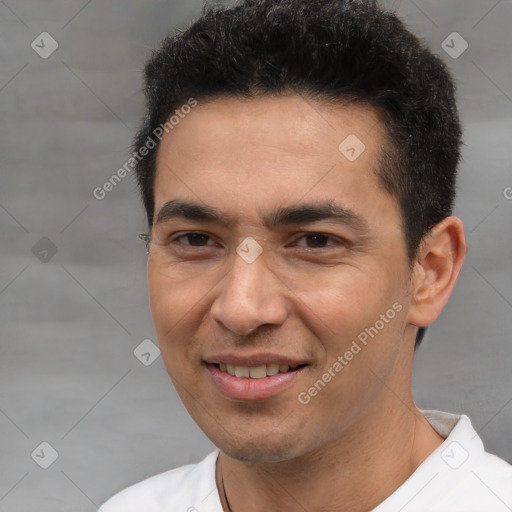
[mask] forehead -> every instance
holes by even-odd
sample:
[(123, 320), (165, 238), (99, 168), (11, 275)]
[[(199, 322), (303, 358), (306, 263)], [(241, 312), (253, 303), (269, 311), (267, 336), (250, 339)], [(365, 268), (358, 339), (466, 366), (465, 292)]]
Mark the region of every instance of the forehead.
[(375, 110), (366, 105), (330, 105), (296, 95), (275, 97), (263, 97), (249, 100), (232, 97), (223, 97), (207, 102), (198, 101), (198, 105), (164, 136), (158, 150), (155, 183), (155, 214), (167, 202), (176, 196), (189, 198), (218, 208), (223, 206), (242, 215), (249, 212), (252, 206), (260, 212), (264, 205), (297, 204), (302, 199), (314, 200), (339, 197), (345, 207), (354, 210), (373, 200), (377, 207), (380, 200), (394, 201), (382, 188), (377, 177), (380, 151), (386, 139), (386, 132)]
[(215, 154), (219, 148), (218, 143), (232, 141), (231, 148), (235, 153), (245, 150), (243, 144), (291, 151), (295, 154), (305, 156), (329, 149), (337, 150), (339, 145), (348, 135), (357, 135), (371, 153), (374, 139), (385, 136), (385, 131), (378, 117), (376, 109), (367, 104), (334, 105), (297, 95), (287, 96), (266, 96), (250, 99), (227, 96), (205, 101), (198, 100), (198, 106), (180, 119), (173, 116), (179, 123), (164, 135), (161, 147), (173, 146), (177, 150), (203, 149)]

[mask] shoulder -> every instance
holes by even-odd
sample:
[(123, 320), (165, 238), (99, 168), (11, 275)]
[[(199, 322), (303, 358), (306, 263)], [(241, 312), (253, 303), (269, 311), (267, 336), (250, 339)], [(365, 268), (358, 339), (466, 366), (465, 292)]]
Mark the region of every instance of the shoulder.
[(434, 507), (433, 510), (452, 510), (456, 512), (462, 511), (466, 512), (505, 511), (512, 510), (512, 466), (504, 460), (485, 451), (476, 461), (474, 465), (459, 478), (454, 486), (449, 490), (440, 504), (441, 508)]
[(434, 502), (431, 510), (450, 510), (454, 512), (462, 511), (467, 512), (500, 511), (512, 510), (512, 465), (498, 456), (488, 452), (467, 416), (462, 415), (439, 451), (440, 456), (434, 469), (438, 470), (439, 487), (438, 493), (433, 492)]
[(215, 506), (218, 495), (215, 482), (215, 465), (218, 454), (217, 450), (211, 453), (200, 462), (179, 467), (159, 474), (146, 479), (127, 488), (115, 495), (100, 507), (99, 512), (141, 512), (163, 512), (169, 510), (194, 510), (195, 504), (202, 503), (204, 509), (204, 500), (208, 498)]
[(501, 458), (486, 451), (483, 442), (473, 427), (469, 418), (465, 415), (459, 415), (431, 410), (421, 410), (434, 429), (446, 440), (430, 454), (409, 478), (390, 496), (376, 508), (372, 512), (395, 512), (399, 510), (406, 512), (487, 512), (512, 511), (512, 466)]
[(437, 467), (441, 482), (445, 482), (446, 502), (441, 498), (442, 505), (454, 511), (512, 510), (512, 465), (503, 459), (487, 451), (484, 446), (483, 442), (473, 427), (469, 418), (465, 415), (461, 415), (456, 425), (452, 430), (440, 450), (440, 460)]
[(508, 505), (512, 507), (512, 465), (495, 455), (487, 452), (484, 452), (472, 471), (473, 474), (480, 483), (489, 489), (500, 493)]

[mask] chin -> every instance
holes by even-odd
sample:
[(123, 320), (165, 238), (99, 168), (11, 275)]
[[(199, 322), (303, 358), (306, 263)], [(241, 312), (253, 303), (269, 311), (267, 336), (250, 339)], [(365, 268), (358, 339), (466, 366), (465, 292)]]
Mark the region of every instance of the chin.
[(269, 437), (263, 439), (255, 435), (254, 439), (248, 440), (239, 439), (219, 440), (214, 443), (222, 452), (231, 458), (244, 462), (251, 463), (274, 463), (286, 461), (293, 459), (303, 454), (305, 450), (297, 443), (297, 439), (292, 436), (287, 436), (287, 440), (276, 437), (270, 440)]
[(231, 458), (242, 462), (251, 463), (274, 463), (286, 461), (295, 458), (288, 453), (281, 451), (278, 453), (273, 449), (267, 449), (255, 447), (252, 445), (242, 447), (235, 447), (231, 446), (224, 449), (220, 448), (222, 452)]

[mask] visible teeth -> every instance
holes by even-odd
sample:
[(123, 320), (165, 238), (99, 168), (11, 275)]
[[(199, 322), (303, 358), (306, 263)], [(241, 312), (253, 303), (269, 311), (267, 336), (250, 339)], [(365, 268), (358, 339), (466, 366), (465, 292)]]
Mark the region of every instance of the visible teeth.
[(286, 373), (290, 371), (290, 366), (286, 365), (270, 364), (253, 367), (237, 366), (223, 363), (219, 363), (219, 367), (221, 371), (226, 372), (230, 375), (240, 378), (248, 378), (259, 379), (275, 375), (279, 373)]
[(261, 379), (259, 378), (264, 378), (267, 376), (267, 372), (266, 365), (262, 365), (262, 366), (255, 367), (251, 367), (249, 368), (250, 372), (250, 377), (252, 378)]
[(249, 378), (250, 376), (250, 368), (248, 367), (239, 366), (235, 366), (235, 373), (236, 377)]
[(268, 364), (267, 367), (266, 372), (268, 376), (275, 375), (279, 373), (279, 365), (275, 364)]

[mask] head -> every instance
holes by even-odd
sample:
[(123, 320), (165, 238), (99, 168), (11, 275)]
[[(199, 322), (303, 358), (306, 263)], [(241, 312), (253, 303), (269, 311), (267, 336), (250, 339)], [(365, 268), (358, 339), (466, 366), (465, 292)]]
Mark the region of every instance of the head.
[[(136, 171), (152, 239), (148, 268), (151, 307), (166, 366), (188, 410), (213, 441), (251, 459), (240, 447), (244, 439), (257, 440), (252, 428), (268, 426), (301, 385), (314, 382), (326, 372), (339, 379), (309, 405), (293, 403), (289, 428), (303, 431), (308, 421), (311, 436), (292, 448), (278, 443), (266, 453), (285, 458), (312, 447), (315, 427), (304, 409), (337, 403), (344, 419), (321, 431), (326, 439), (353, 423), (373, 406), (382, 390), (375, 377), (409, 383), (407, 373), (396, 373), (400, 362), (409, 368), (415, 348), (450, 296), (462, 261), (464, 242), (460, 220), (451, 217), (462, 132), (455, 103), (455, 85), (445, 65), (392, 14), (371, 1), (245, 0), (230, 8), (205, 7), (202, 16), (186, 30), (167, 39), (146, 65), (147, 114), (134, 143), (135, 150), (158, 138), (154, 149), (137, 158)], [(220, 365), (219, 356), (238, 351), (243, 354), (277, 354), (303, 366), (291, 387), (277, 396), (250, 401), (227, 398), (208, 385), (212, 366)], [(294, 233), (306, 225), (322, 235), (308, 239), (314, 246), (289, 249)], [(250, 263), (234, 250), (249, 237), (253, 240), (246, 251), (259, 251)], [(338, 371), (335, 355), (353, 351), (354, 360)], [(344, 141), (356, 142), (356, 159), (348, 158)], [(171, 234), (197, 232), (191, 246), (189, 237), (172, 239)], [(334, 209), (342, 223), (331, 224)], [(233, 441), (233, 427), (238, 427), (239, 441)], [(206, 426), (207, 416), (221, 427)], [(205, 412), (205, 403), (215, 404), (212, 411)]]

